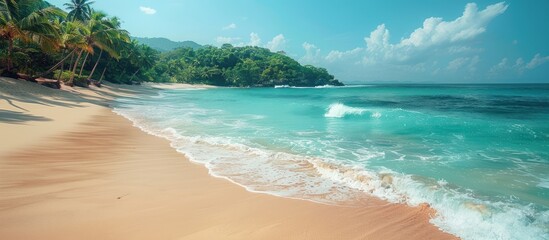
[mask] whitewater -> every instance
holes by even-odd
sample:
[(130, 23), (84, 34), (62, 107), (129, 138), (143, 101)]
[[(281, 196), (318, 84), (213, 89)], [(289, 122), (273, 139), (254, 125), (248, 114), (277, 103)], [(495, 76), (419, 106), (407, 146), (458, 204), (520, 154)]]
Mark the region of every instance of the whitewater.
[(549, 239), (549, 85), (365, 85), (353, 87), (336, 88), (325, 86), (314, 88), (294, 88), (287, 86), (252, 89), (218, 88), (189, 91), (180, 89), (162, 90), (155, 95), (116, 99), (114, 111), (132, 121), (138, 127), (151, 134), (169, 139), (172, 146), (191, 160), (208, 168), (211, 175), (227, 179), (251, 191), (330, 204), (352, 204), (365, 195), (378, 197), (389, 202), (416, 205), (427, 203), (439, 213), (430, 221), (443, 230), (465, 239)]

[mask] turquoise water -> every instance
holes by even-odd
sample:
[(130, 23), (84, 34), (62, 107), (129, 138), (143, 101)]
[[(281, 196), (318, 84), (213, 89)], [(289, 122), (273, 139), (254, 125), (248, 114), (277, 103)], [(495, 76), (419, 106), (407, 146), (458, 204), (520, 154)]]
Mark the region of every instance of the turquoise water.
[(236, 89), (224, 88), (193, 90), (163, 90), (154, 96), (144, 96), (134, 99), (119, 99), (114, 111), (127, 117), (144, 130), (171, 140), (172, 146), (195, 162), (204, 164), (214, 176), (226, 178), (253, 191), (332, 204), (351, 204), (366, 193), (392, 202), (414, 205), (427, 202), (440, 213), (430, 221), (442, 229), (465, 239), (549, 239), (549, 85), (369, 85), (337, 88), (286, 88)]

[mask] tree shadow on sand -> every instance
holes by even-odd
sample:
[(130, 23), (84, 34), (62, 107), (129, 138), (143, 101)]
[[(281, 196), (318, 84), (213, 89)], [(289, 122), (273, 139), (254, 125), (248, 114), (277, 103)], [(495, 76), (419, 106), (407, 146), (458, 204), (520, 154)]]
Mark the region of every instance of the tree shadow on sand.
[[(17, 102), (37, 104), (47, 106), (77, 107), (81, 107), (81, 103), (87, 102), (95, 105), (108, 106), (110, 101), (107, 100), (119, 97), (117, 94), (124, 94), (131, 95), (126, 98), (139, 98), (138, 95), (144, 92), (139, 90), (121, 89), (106, 85), (102, 88), (109, 89), (114, 93), (110, 93), (99, 91), (94, 91), (99, 96), (92, 96), (83, 94), (73, 93), (69, 91), (62, 91), (41, 86), (37, 84), (15, 79), (0, 78), (0, 99), (5, 101), (12, 106), (23, 111), (28, 111), (24, 108), (16, 104)], [(7, 91), (2, 91), (3, 88)]]
[(51, 121), (51, 119), (46, 117), (38, 116), (33, 115), (22, 112), (11, 111), (7, 110), (0, 110), (0, 123), (22, 124), (26, 122), (33, 121)]

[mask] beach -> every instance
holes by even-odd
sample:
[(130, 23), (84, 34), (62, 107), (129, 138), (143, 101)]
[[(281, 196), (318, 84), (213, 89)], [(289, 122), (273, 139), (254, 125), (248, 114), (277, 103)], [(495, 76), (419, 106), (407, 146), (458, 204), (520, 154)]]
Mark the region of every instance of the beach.
[(354, 207), (335, 206), (248, 192), (243, 188), (223, 179), (212, 177), (203, 166), (192, 163), (170, 146), (168, 141), (145, 133), (133, 126), (130, 121), (112, 112), (108, 103), (116, 96), (131, 97), (157, 90), (147, 86), (126, 86), (108, 85), (102, 88), (55, 90), (24, 81), (1, 78), (0, 125), (1, 138), (0, 165), (0, 238), (5, 239), (404, 239), (455, 239), (429, 223), (430, 216), (436, 213), (426, 207), (411, 207), (400, 204), (390, 204), (371, 197), (363, 199), (363, 205)]

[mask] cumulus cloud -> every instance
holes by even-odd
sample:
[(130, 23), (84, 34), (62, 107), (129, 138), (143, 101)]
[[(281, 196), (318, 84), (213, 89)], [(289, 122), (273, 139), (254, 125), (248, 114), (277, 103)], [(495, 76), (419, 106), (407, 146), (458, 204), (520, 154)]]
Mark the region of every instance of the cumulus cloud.
[(448, 63), (447, 69), (450, 70), (455, 71), (461, 68), (467, 63), (468, 59), (468, 58), (461, 57), (453, 60)]
[(251, 33), (250, 34), (250, 41), (248, 45), (251, 46), (260, 46), (261, 44), (261, 39), (257, 33), (253, 32)]
[(285, 38), (283, 34), (280, 34), (276, 36), (270, 41), (265, 46), (273, 52), (282, 50), (284, 47), (286, 42)]
[(140, 6), (140, 11), (141, 11), (146, 14), (149, 15), (154, 15), (157, 11), (155, 9), (148, 7)]
[(528, 69), (533, 69), (543, 64), (548, 61), (549, 61), (549, 56), (542, 57), (538, 52), (532, 59), (525, 67)]
[(447, 42), (454, 42), (472, 39), (477, 36), (486, 31), (487, 24), (495, 17), (505, 12), (508, 6), (503, 2), (491, 5), (480, 11), (475, 3), (471, 3), (467, 4), (463, 13), (462, 16), (452, 21), (447, 22), (440, 18), (431, 17), (425, 20), (422, 27), (417, 29), (407, 38), (402, 40), (400, 44), (404, 46), (426, 47)]
[[(503, 2), (491, 5), (480, 11), (475, 3), (466, 4), (463, 15), (451, 21), (445, 21), (441, 18), (432, 17), (425, 19), (422, 26), (416, 29), (408, 36), (404, 38), (398, 43), (390, 43), (391, 34), (385, 24), (380, 24), (364, 39), (366, 47), (358, 47), (352, 50), (344, 51), (332, 51), (324, 58), (330, 62), (355, 58), (358, 54), (363, 54), (362, 62), (366, 64), (373, 64), (386, 63), (391, 64), (406, 63), (411, 60), (421, 57), (430, 52), (440, 51), (441, 47), (445, 51), (451, 54), (456, 54), (470, 52), (477, 52), (481, 50), (462, 45), (466, 41), (474, 38), (485, 32), (488, 24), (495, 17), (505, 12), (507, 6)], [(460, 61), (455, 61), (450, 68), (455, 68)], [(413, 62), (412, 64), (418, 64), (418, 62)]]
[(234, 23), (232, 23), (228, 25), (223, 27), (222, 29), (225, 30), (229, 30), (238, 28), (236, 27), (238, 26)]
[(508, 6), (501, 2), (496, 4), (491, 5), (480, 11), (475, 3), (471, 3), (467, 4), (462, 15), (453, 21), (445, 21), (441, 18), (431, 17), (424, 20), (422, 27), (416, 29), (406, 38), (402, 39), (399, 43), (393, 44), (389, 43), (390, 37), (390, 33), (384, 24), (380, 25), (365, 38), (367, 53), (366, 62), (393, 61), (399, 62), (406, 61), (426, 51), (432, 51), (442, 47), (450, 48), (449, 51), (454, 51), (467, 50), (466, 47), (454, 45), (474, 38), (485, 32), (489, 22), (497, 16), (505, 12)]
[(508, 63), (508, 58), (502, 58), (499, 63), (498, 63), (490, 68), (489, 73), (492, 75), (496, 74), (509, 68)]
[(369, 53), (370, 57), (378, 57), (385, 58), (390, 57), (387, 55), (392, 52), (395, 46), (389, 43), (390, 34), (388, 29), (386, 29), (385, 24), (380, 24), (375, 30), (371, 32), (369, 37), (365, 37), (364, 39), (366, 43), (368, 53)]
[(466, 68), (468, 71), (472, 72), (476, 71), (477, 65), (480, 61), (480, 57), (479, 56), (476, 56), (472, 57), (463, 57), (457, 58), (453, 60), (448, 63), (447, 69), (451, 71), (455, 71)]
[(510, 77), (524, 74), (526, 72), (535, 69), (549, 61), (549, 56), (542, 56), (541, 54), (537, 53), (531, 60), (527, 62), (522, 58), (520, 57), (515, 60), (514, 63), (509, 63), (508, 58), (503, 58), (496, 64), (491, 67), (489, 71), (489, 76), (494, 77)]
[[(474, 40), (487, 31), (489, 23), (498, 16), (504, 13), (508, 7), (503, 1), (481, 9), (474, 3), (466, 4), (460, 17), (448, 20), (438, 17), (430, 17), (425, 19), (422, 25), (412, 30), (411, 34), (403, 36), (399, 41), (391, 42), (392, 35), (387, 25), (381, 23), (364, 38), (364, 45), (345, 51), (329, 51), (327, 55), (318, 56), (318, 64), (331, 70), (342, 78), (358, 79), (393, 80), (399, 81), (414, 78), (418, 80), (434, 75), (447, 77), (445, 79), (465, 77), (473, 80), (473, 75), (481, 65), (479, 54), (485, 50), (474, 46)], [(310, 45), (303, 45), (306, 54), (299, 60), (303, 62), (316, 63), (311, 57), (321, 50), (312, 49)], [(456, 75), (456, 71), (466, 71), (468, 76)], [(545, 61), (540, 57), (532, 65)], [(360, 64), (360, 67), (351, 68), (347, 66)]]
[(217, 36), (216, 41), (219, 45), (229, 43), (236, 47), (251, 46), (256, 46), (263, 47), (267, 48), (273, 52), (280, 51), (284, 49), (286, 42), (286, 40), (283, 34), (278, 34), (270, 41), (266, 44), (262, 45), (262, 40), (258, 33), (252, 32), (249, 36), (249, 42), (239, 37), (233, 37)]
[(329, 62), (334, 62), (341, 59), (347, 59), (352, 58), (358, 56), (362, 53), (364, 49), (362, 48), (355, 48), (355, 49), (347, 51), (340, 51), (334, 50), (330, 51), (326, 57), (324, 58)]
[(306, 42), (305, 41), (302, 45), (305, 51), (305, 55), (299, 60), (302, 62), (308, 63), (310, 64), (318, 62), (318, 61), (321, 57), (320, 53), (320, 49), (313, 44)]

